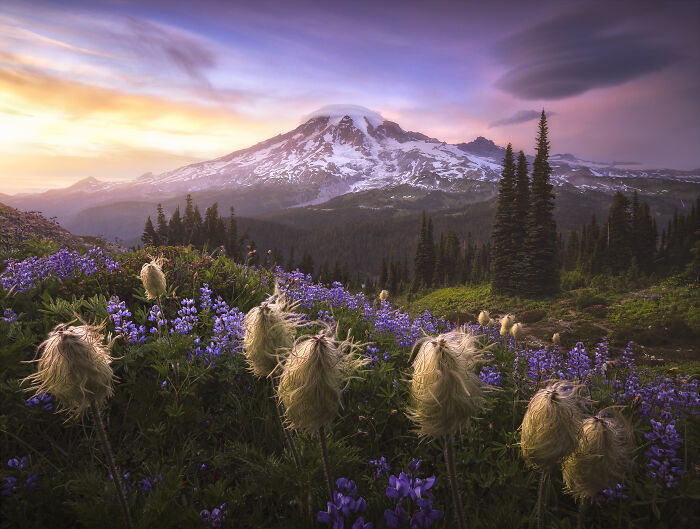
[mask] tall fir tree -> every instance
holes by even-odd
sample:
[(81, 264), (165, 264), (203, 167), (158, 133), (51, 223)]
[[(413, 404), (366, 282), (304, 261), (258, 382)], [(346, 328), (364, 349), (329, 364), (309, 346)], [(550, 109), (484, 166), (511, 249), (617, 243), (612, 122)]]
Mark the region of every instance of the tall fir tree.
[(229, 226), (226, 234), (227, 238), (225, 246), (228, 255), (236, 261), (240, 260), (240, 244), (239, 246), (237, 220), (236, 222), (234, 207), (231, 205), (229, 213)]
[(194, 238), (196, 229), (195, 222), (195, 216), (193, 200), (191, 194), (186, 195), (186, 204), (183, 218), (184, 244), (195, 244)]
[(414, 290), (423, 287), (430, 287), (432, 283), (432, 279), (435, 263), (435, 257), (432, 227), (432, 219), (430, 221), (423, 210), (421, 228), (414, 263)]
[(516, 269), (517, 252), (518, 248), (514, 243), (515, 232), (517, 228), (515, 191), (516, 173), (512, 146), (509, 142), (506, 149), (499, 187), (496, 210), (492, 235), (492, 287), (495, 292), (501, 294), (511, 294), (515, 288), (514, 273)]
[(533, 165), (530, 201), (527, 223), (527, 239), (526, 243), (524, 268), (522, 276), (524, 280), (520, 285), (521, 292), (530, 295), (551, 295), (559, 290), (559, 268), (557, 260), (557, 231), (553, 213), (554, 209), (554, 200), (553, 187), (550, 181), (552, 170), (548, 162), (549, 154), (548, 127), (544, 109), (541, 115), (538, 130), (536, 155)]
[(528, 164), (527, 159), (522, 149), (518, 156), (516, 172), (515, 193), (515, 217), (513, 238), (516, 251), (515, 263), (513, 273), (513, 277), (515, 285), (515, 290), (520, 290), (526, 280), (525, 273), (526, 268), (523, 264), (527, 258), (527, 219), (530, 206), (530, 180), (528, 172)]

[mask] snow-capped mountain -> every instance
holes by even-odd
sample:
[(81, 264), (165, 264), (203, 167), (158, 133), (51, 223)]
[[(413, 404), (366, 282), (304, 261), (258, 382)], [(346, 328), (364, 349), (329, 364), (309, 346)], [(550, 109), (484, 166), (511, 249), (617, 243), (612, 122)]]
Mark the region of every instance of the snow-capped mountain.
[[(160, 174), (148, 173), (131, 182), (102, 182), (94, 178), (85, 179), (68, 188), (32, 195), (0, 196), (1, 201), (21, 209), (35, 209), (57, 217), (67, 225), (83, 211), (96, 206), (105, 207), (117, 203), (129, 203), (133, 215), (143, 216), (144, 203), (150, 204), (149, 213), (154, 203), (180, 200), (187, 192), (200, 197), (201, 203), (219, 201), (221, 206), (234, 205), (247, 216), (288, 207), (321, 203), (345, 194), (397, 188), (419, 192), (480, 192), (482, 200), (494, 196), (505, 149), (482, 136), (468, 143), (449, 144), (417, 132), (404, 131), (399, 124), (385, 119), (378, 113), (356, 105), (330, 105), (310, 114), (295, 129), (252, 146), (212, 160), (193, 164)], [(619, 164), (583, 161), (570, 154), (552, 155), (550, 161), (554, 171), (552, 179), (555, 186), (608, 193), (651, 187), (664, 188), (658, 184), (648, 185), (649, 180), (700, 183), (700, 171), (642, 170), (625, 168)], [(83, 221), (82, 227), (89, 228), (90, 224)]]

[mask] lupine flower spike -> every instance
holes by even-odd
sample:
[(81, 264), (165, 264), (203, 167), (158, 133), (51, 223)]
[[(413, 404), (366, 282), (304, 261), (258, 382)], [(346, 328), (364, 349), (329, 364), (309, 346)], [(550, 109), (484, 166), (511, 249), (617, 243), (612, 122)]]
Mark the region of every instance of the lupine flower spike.
[(166, 291), (166, 279), (162, 269), (164, 261), (163, 257), (158, 258), (153, 258), (150, 262), (143, 265), (140, 273), (140, 277), (149, 300), (156, 299), (163, 295)]
[(56, 398), (60, 406), (59, 411), (65, 411), (70, 415), (76, 417), (82, 416), (89, 408), (92, 413), (108, 466), (114, 479), (116, 494), (122, 510), (126, 527), (130, 529), (133, 527), (119, 470), (115, 462), (113, 454), (99, 410), (113, 394), (113, 372), (111, 366), (111, 339), (105, 345), (105, 337), (102, 332), (104, 324), (97, 326), (84, 323), (78, 327), (62, 324), (55, 327), (48, 337), (37, 349), (42, 354), (37, 361), (38, 371), (24, 380), (32, 383), (29, 389), (34, 391), (36, 396), (43, 393), (52, 393)]

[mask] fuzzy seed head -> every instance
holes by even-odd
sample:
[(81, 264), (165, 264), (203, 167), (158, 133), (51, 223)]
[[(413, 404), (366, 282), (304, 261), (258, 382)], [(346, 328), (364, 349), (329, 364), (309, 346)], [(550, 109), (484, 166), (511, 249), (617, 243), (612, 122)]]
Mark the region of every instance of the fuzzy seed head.
[(625, 473), (631, 466), (630, 456), (633, 446), (633, 433), (630, 423), (619, 414), (611, 417), (602, 416), (604, 410), (599, 415), (585, 419), (575, 451), (565, 460), (562, 467), (565, 491), (581, 501), (594, 498), (598, 492), (621, 481)]
[(493, 319), (489, 318), (487, 325), (487, 326), (491, 327), (491, 326), (495, 325), (495, 321)]
[(458, 327), (458, 328), (443, 335), (446, 341), (459, 352), (459, 354), (466, 358), (470, 370), (474, 370), (479, 365), (485, 362), (482, 350), (478, 347), (478, 343), (475, 336), (464, 327)]
[(552, 340), (553, 344), (558, 345), (561, 343), (560, 333), (554, 333), (552, 337)]
[(389, 298), (389, 294), (388, 290), (382, 290), (379, 295), (380, 302), (381, 301), (385, 301)]
[(517, 340), (521, 338), (523, 334), (523, 327), (521, 323), (516, 323), (511, 327), (510, 332), (511, 336)]
[(523, 456), (528, 466), (550, 473), (562, 460), (572, 453), (576, 446), (578, 436), (581, 430), (584, 414), (581, 406), (584, 401), (579, 394), (579, 388), (565, 381), (557, 381), (538, 391), (529, 402), (521, 427), (521, 447)]
[(501, 325), (500, 334), (502, 336), (507, 336), (514, 322), (514, 319), (512, 315), (509, 314), (502, 317), (500, 321), (501, 321)]
[(159, 258), (153, 259), (149, 263), (145, 263), (142, 267), (140, 274), (140, 278), (143, 284), (148, 299), (154, 299), (158, 298), (164, 294), (166, 290), (166, 279), (162, 269), (163, 260)]
[(38, 367), (37, 372), (24, 379), (32, 383), (29, 389), (37, 395), (41, 393), (50, 393), (55, 396), (60, 405), (60, 411), (64, 411), (73, 416), (80, 416), (89, 408), (92, 401), (101, 407), (113, 393), (113, 372), (110, 364), (112, 360), (110, 349), (111, 343), (105, 344), (101, 326), (93, 326), (85, 324), (80, 326), (57, 325), (37, 350), (42, 354), (37, 361)]
[(488, 325), (490, 320), (490, 315), (488, 311), (483, 311), (483, 310), (479, 313), (478, 320), (479, 323), (482, 327)]
[(298, 315), (288, 310), (284, 297), (280, 295), (275, 301), (268, 301), (250, 310), (244, 318), (244, 330), (243, 351), (254, 375), (258, 377), (267, 377), (272, 374), (292, 347), (299, 322)]
[(366, 361), (353, 355), (353, 351), (359, 347), (348, 340), (340, 341), (330, 326), (326, 326), (318, 335), (301, 337), (294, 344), (284, 364), (278, 387), (278, 397), (285, 409), (286, 421), (291, 428), (315, 432), (321, 427), (329, 425), (337, 415), (341, 400), (342, 392), (352, 373)]
[(473, 341), (468, 348), (465, 338), (461, 344), (454, 336), (440, 335), (436, 337), (428, 337), (423, 340), (413, 365), (413, 371), (410, 389), (412, 404), (408, 415), (418, 426), (417, 430), (420, 436), (435, 438), (453, 434), (463, 426), (467, 426), (472, 418), (478, 415), (485, 405), (485, 399), (483, 395), (483, 384), (474, 370), (475, 359), (478, 355)]

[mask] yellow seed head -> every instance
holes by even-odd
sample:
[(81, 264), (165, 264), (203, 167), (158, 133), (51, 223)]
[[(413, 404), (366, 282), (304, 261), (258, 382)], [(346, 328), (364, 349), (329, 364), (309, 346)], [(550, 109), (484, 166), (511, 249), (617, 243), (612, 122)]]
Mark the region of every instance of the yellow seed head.
[(26, 378), (32, 384), (29, 388), (37, 395), (41, 393), (51, 393), (59, 401), (60, 411), (65, 411), (74, 416), (80, 416), (89, 408), (92, 400), (100, 407), (113, 393), (113, 372), (110, 364), (112, 359), (110, 351), (111, 343), (105, 344), (101, 326), (93, 326), (85, 324), (80, 326), (57, 325), (37, 350), (42, 354), (37, 361), (38, 367), (37, 372)]
[(633, 435), (630, 423), (619, 414), (613, 417), (606, 417), (602, 416), (605, 410), (596, 416), (587, 418), (583, 423), (581, 433), (575, 451), (565, 460), (562, 468), (565, 487), (565, 491), (579, 500), (591, 499), (595, 497), (598, 492), (621, 481), (625, 473), (631, 466), (630, 456), (633, 446)]
[(410, 389), (412, 405), (407, 415), (417, 424), (419, 436), (435, 438), (453, 434), (463, 426), (467, 426), (472, 418), (478, 415), (485, 405), (482, 388), (483, 384), (474, 370), (474, 360), (477, 354), (473, 343), (469, 352), (465, 342), (461, 344), (453, 337), (441, 335), (436, 337), (428, 337), (423, 340), (413, 365), (413, 371)]
[(584, 415), (581, 406), (583, 400), (579, 394), (579, 388), (565, 381), (557, 381), (538, 391), (529, 402), (521, 427), (521, 448), (523, 456), (528, 465), (543, 471), (551, 471), (566, 457), (575, 449), (577, 440), (582, 424)]
[(511, 336), (512, 336), (517, 340), (521, 338), (523, 334), (523, 328), (521, 323), (516, 323), (511, 327), (510, 332)]
[(552, 340), (553, 344), (558, 345), (561, 343), (560, 333), (554, 333), (552, 337)]
[(164, 294), (166, 290), (166, 279), (162, 269), (163, 259), (153, 259), (152, 261), (143, 265), (140, 273), (140, 277), (146, 292), (148, 299), (154, 299), (158, 298)]
[(389, 298), (389, 294), (388, 290), (382, 290), (379, 295), (380, 302), (381, 301), (385, 301)]
[(485, 326), (489, 324), (490, 318), (491, 320), (490, 315), (488, 311), (481, 311), (478, 317), (478, 321), (481, 326)]
[(340, 341), (331, 327), (327, 326), (318, 335), (301, 337), (294, 344), (284, 364), (278, 387), (278, 397), (285, 409), (286, 422), (292, 428), (315, 432), (321, 427), (329, 425), (336, 416), (341, 402), (342, 392), (352, 373), (366, 362), (354, 356), (353, 352), (358, 346), (348, 340)]
[(507, 336), (514, 322), (514, 319), (512, 315), (508, 314), (501, 318), (501, 327), (500, 332), (501, 336)]

